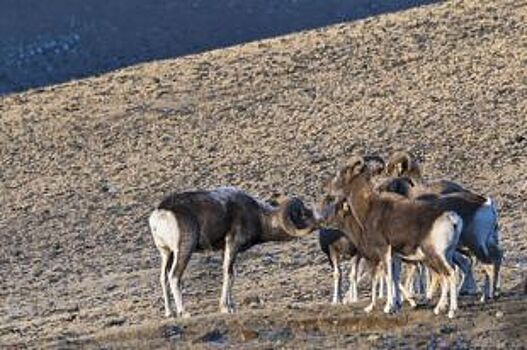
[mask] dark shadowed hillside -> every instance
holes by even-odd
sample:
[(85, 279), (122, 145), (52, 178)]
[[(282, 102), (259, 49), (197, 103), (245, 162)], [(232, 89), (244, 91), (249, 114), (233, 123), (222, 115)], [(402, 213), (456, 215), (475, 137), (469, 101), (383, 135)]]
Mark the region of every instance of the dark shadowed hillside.
[(143, 62), (176, 57), (241, 43), (358, 19), (436, 2), (438, 0), (401, 0), (397, 1), (337, 0), (312, 1), (306, 0), (231, 0), (227, 1), (205, 0), (151, 0), (147, 1), (137, 0), (116, 1), (90, 0), (47, 1), (29, 0), (4, 0), (1, 5), (0, 18), (0, 94), (53, 84), (100, 73)]
[[(0, 344), (18, 347), (158, 347), (196, 348), (235, 346), (247, 348), (298, 347), (446, 347), (519, 347), (527, 344), (525, 280), (527, 269), (527, 83), (527, 4), (512, 0), (449, 2), (171, 60), (141, 64), (98, 76), (0, 98)], [(495, 198), (499, 206), (502, 241), (505, 251), (502, 298), (486, 306), (471, 298), (462, 298), (458, 318), (435, 317), (427, 305), (413, 311), (405, 307), (399, 315), (385, 316), (380, 309), (367, 318), (362, 306), (330, 306), (331, 272), (314, 236), (284, 244), (265, 244), (241, 255), (234, 295), (240, 314), (229, 316), (217, 314), (221, 277), (221, 254), (195, 254), (186, 273), (184, 297), (192, 318), (184, 321), (164, 319), (159, 279), (159, 257), (148, 230), (146, 217), (164, 194), (176, 190), (235, 184), (260, 197), (281, 189), (313, 201), (320, 193), (321, 180), (355, 153), (374, 152), (386, 155), (397, 149), (409, 149), (421, 159), (428, 178), (449, 178)], [(362, 299), (369, 294), (364, 285)]]

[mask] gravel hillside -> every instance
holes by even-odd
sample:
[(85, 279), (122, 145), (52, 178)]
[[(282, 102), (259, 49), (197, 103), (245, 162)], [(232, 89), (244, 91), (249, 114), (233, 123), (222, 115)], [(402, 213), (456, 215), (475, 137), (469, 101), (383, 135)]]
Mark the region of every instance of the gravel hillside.
[[(143, 64), (95, 77), (0, 98), (0, 344), (36, 347), (74, 346), (197, 347), (240, 345), (247, 347), (348, 347), (498, 346), (508, 348), (527, 344), (527, 297), (522, 293), (527, 273), (527, 3), (523, 1), (454, 1), (176, 59)], [(217, 314), (221, 279), (221, 253), (195, 254), (186, 272), (184, 296), (188, 309), (196, 317), (183, 321), (164, 319), (158, 274), (159, 258), (147, 226), (147, 216), (164, 194), (177, 190), (235, 185), (263, 198), (279, 189), (313, 201), (320, 193), (321, 178), (333, 172), (353, 154), (374, 152), (385, 155), (404, 148), (418, 155), (429, 178), (449, 178), (495, 198), (499, 204), (503, 245), (506, 251), (502, 298), (487, 307), (470, 298), (463, 299), (457, 320), (433, 316), (429, 306), (413, 311), (405, 308), (400, 315), (385, 317), (380, 310), (367, 318), (359, 306), (330, 307), (331, 272), (314, 236), (284, 244), (266, 244), (241, 254), (234, 294), (240, 313), (232, 317)]]

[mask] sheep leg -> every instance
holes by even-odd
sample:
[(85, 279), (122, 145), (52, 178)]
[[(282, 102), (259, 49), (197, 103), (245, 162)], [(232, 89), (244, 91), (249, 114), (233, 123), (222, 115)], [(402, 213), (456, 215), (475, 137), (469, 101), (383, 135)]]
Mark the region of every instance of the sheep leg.
[(174, 296), (176, 307), (176, 312), (178, 317), (188, 318), (190, 315), (184, 308), (181, 289), (182, 279), (183, 274), (190, 260), (193, 251), (194, 251), (197, 244), (198, 236), (198, 229), (193, 223), (182, 221), (179, 224), (190, 234), (179, 237), (176, 243), (175, 248), (173, 251), (173, 264), (169, 274), (169, 280), (173, 296)]
[(192, 250), (187, 250), (180, 246), (180, 248), (174, 251), (174, 262), (171, 269), (169, 273), (169, 281), (173, 296), (175, 300), (177, 316), (185, 318), (190, 316), (190, 314), (186, 313), (184, 309), (181, 290), (181, 280), (182, 276), (190, 257)]
[(167, 287), (167, 279), (166, 273), (170, 256), (171, 253), (169, 249), (162, 247), (157, 247), (161, 255), (161, 265), (160, 280), (164, 301), (165, 313), (165, 317), (169, 317), (172, 315)]
[(449, 284), (448, 277), (442, 274), (438, 277), (440, 278), (441, 293), (440, 298), (435, 308), (434, 309), (434, 314), (438, 315), (441, 312), (446, 308), (448, 301), (448, 297), (447, 299)]
[(371, 281), (372, 286), (371, 287), (371, 303), (363, 310), (367, 313), (370, 313), (373, 309), (376, 303), (377, 293), (377, 288), (379, 269), (378, 264), (372, 264), (371, 273), (372, 276)]
[(222, 292), (220, 300), (220, 312), (225, 313), (234, 313), (234, 305), (231, 294), (232, 287), (234, 279), (234, 264), (237, 252), (236, 248), (233, 243), (231, 236), (227, 236), (226, 241), (224, 254), (223, 269), (223, 279)]
[(345, 300), (346, 303), (353, 303), (358, 301), (358, 273), (360, 261), (361, 259), (356, 255), (351, 258), (351, 266), (349, 274), (349, 288)]
[(495, 266), (491, 264), (484, 264), (483, 267), (485, 276), (484, 277), (484, 282), (483, 291), (481, 299), (481, 302), (485, 302), (492, 299), (494, 297), (495, 277)]
[(384, 309), (384, 313), (390, 313), (395, 311), (394, 304), (394, 279), (392, 259), (392, 250), (390, 245), (387, 250), (384, 257), (384, 265), (386, 273), (386, 300)]
[(385, 281), (385, 277), (381, 275), (378, 275), (378, 298), (382, 299), (385, 298), (386, 290)]
[[(414, 298), (411, 293), (406, 290), (406, 287), (399, 283), (399, 289), (400, 293), (402, 293), (404, 299), (407, 300), (411, 307), (414, 308), (418, 305), (417, 304)], [(398, 306), (401, 307), (402, 305), (402, 300)]]
[(428, 273), (429, 281), (428, 286), (426, 292), (426, 296), (425, 296), (428, 301), (431, 301), (437, 288), (437, 285), (439, 281), (439, 277), (436, 272), (430, 269), (428, 269)]
[[(414, 296), (415, 294), (415, 276), (417, 272), (417, 265), (415, 264), (407, 264), (406, 278), (405, 280), (404, 287), (409, 296)], [(407, 298), (406, 295), (405, 298)]]
[(461, 271), (462, 278), (460, 284), (461, 286), (459, 292), (460, 295), (473, 295), (477, 293), (477, 286), (474, 277), (472, 265), (472, 260), (469, 258), (458, 252), (454, 252), (454, 263), (458, 266)]
[(485, 274), (484, 287), (483, 293), (481, 299), (482, 303), (487, 300), (495, 298), (500, 282), (500, 269), (502, 257), (502, 251), (498, 247), (494, 245), (488, 250), (492, 252), (493, 261), (494, 260), (492, 264), (484, 264), (483, 266)]
[[(400, 258), (394, 258), (394, 275), (397, 281), (398, 281), (396, 285), (394, 282), (396, 303), (397, 308), (401, 308), (403, 303), (403, 299), (401, 297), (401, 293), (404, 300), (408, 300), (408, 302), (412, 308), (416, 307), (416, 303), (413, 297), (412, 293), (407, 290), (407, 286), (402, 284), (400, 281), (400, 277), (402, 268), (402, 264)], [(412, 264), (406, 264), (405, 266), (409, 267), (408, 276), (415, 274), (416, 269), (416, 265)], [(408, 279), (406, 281), (408, 284)], [(411, 283), (413, 286), (413, 281)]]
[(448, 315), (449, 319), (454, 317), (455, 310), (456, 312), (458, 308), (458, 299), (457, 301), (458, 295), (457, 290), (456, 279), (456, 275), (453, 270), (450, 273), (449, 279), (450, 287), (450, 305)]
[(401, 278), (402, 264), (401, 259), (397, 256), (393, 256), (393, 271), (394, 281), (393, 285), (394, 289), (394, 304), (397, 310), (401, 308), (403, 301), (401, 297), (402, 292), (404, 296), (408, 295), (404, 289), (401, 284)]
[(337, 304), (341, 303), (341, 269), (340, 267), (338, 253), (336, 252), (330, 247), (330, 257), (331, 263), (333, 267), (333, 278), (334, 282), (333, 295), (332, 303)]
[(428, 271), (427, 269), (422, 263), (418, 263), (417, 268), (417, 285), (416, 292), (420, 294), (424, 294), (426, 291), (426, 287), (428, 283)]

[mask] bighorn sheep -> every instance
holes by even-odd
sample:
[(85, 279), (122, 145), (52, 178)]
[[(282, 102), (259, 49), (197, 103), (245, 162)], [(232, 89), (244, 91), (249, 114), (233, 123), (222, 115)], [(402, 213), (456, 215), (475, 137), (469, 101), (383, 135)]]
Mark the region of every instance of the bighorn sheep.
[[(498, 218), (496, 206), (493, 200), (473, 193), (453, 182), (444, 180), (432, 182), (423, 182), (421, 170), (418, 164), (408, 152), (397, 152), (390, 159), (386, 167), (386, 172), (390, 175), (398, 177), (389, 180), (381, 186), (386, 190), (399, 193), (411, 198), (431, 199), (435, 201), (437, 195), (448, 195), (447, 199), (441, 199), (438, 203), (446, 209), (454, 210), (463, 217), (464, 228), (461, 234), (459, 250), (473, 254), (483, 265), (485, 273), (485, 279), (481, 301), (494, 297), (499, 286), (499, 273), (503, 254), (499, 241)], [(464, 282), (461, 287), (462, 293), (476, 289), (471, 264), (461, 256), (457, 255), (456, 261), (464, 275)], [(465, 202), (460, 202), (455, 196), (462, 197)]]
[[(369, 170), (363, 157), (357, 157), (339, 171), (332, 184), (332, 191), (328, 195), (333, 198), (332, 203), (324, 208), (324, 216), (331, 221), (335, 219), (362, 255), (369, 261), (372, 267), (372, 276), (387, 273), (387, 298), (384, 312), (391, 312), (394, 308), (399, 283), (397, 274), (393, 276), (392, 265), (392, 251), (408, 261), (421, 261), (441, 277), (441, 297), (433, 312), (437, 314), (447, 306), (447, 295), (450, 294), (450, 299), (448, 316), (453, 317), (457, 307), (456, 279), (452, 261), (453, 254), (457, 246), (463, 222), (460, 216), (454, 212), (439, 208), (425, 201), (412, 201), (400, 195), (391, 193), (380, 193), (374, 190), (371, 182), (372, 174)], [(372, 277), (372, 303), (364, 310), (369, 313), (375, 305), (377, 279)], [(384, 271), (380, 269), (382, 264)]]
[(233, 281), (234, 265), (237, 254), (257, 244), (270, 241), (283, 241), (306, 235), (318, 228), (319, 217), (298, 198), (290, 198), (282, 202), (278, 207), (274, 207), (247, 194), (239, 189), (231, 187), (222, 187), (215, 190), (174, 193), (166, 196), (149, 217), (149, 223), (155, 243), (162, 257), (160, 278), (165, 306), (165, 315), (170, 317), (171, 313), (166, 285), (166, 274), (168, 269), (168, 280), (175, 300), (177, 316), (188, 316), (184, 309), (181, 291), (182, 276), (193, 251), (224, 249), (223, 274), (223, 284), (220, 302), (220, 311), (226, 313), (233, 313), (234, 307), (231, 292)]

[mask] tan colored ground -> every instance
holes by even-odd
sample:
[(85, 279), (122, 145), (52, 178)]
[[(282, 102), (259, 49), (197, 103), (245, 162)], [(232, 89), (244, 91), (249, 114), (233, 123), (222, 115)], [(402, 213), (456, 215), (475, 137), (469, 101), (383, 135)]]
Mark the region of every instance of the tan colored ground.
[[(91, 347), (226, 347), (375, 347), (476, 346), (509, 348), (527, 345), (527, 297), (521, 291), (527, 271), (527, 72), (527, 4), (523, 1), (456, 1), (184, 58), (141, 65), (97, 77), (0, 99), (0, 240), (0, 344), (17, 347), (69, 347), (81, 344)], [(503, 297), (497, 302), (484, 307), (470, 298), (463, 300), (457, 320), (435, 317), (428, 307), (387, 317), (379, 311), (367, 318), (359, 307), (329, 307), (331, 280), (329, 267), (318, 249), (315, 236), (285, 244), (266, 244), (241, 255), (234, 295), (241, 313), (231, 316), (217, 315), (221, 264), (221, 254), (195, 254), (187, 271), (184, 294), (189, 311), (196, 316), (187, 321), (164, 320), (158, 277), (159, 258), (147, 227), (146, 216), (166, 192), (233, 184), (262, 197), (274, 190), (286, 190), (311, 200), (320, 193), (320, 180), (355, 152), (379, 152), (384, 155), (401, 148), (412, 150), (424, 161), (426, 173), (432, 178), (446, 177), (493, 196), (499, 202), (505, 260)]]

